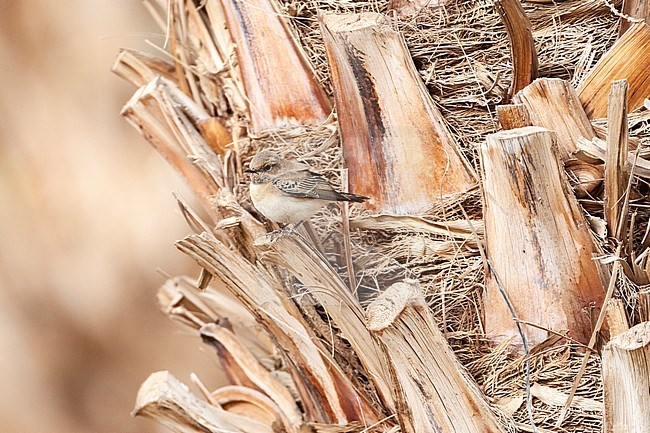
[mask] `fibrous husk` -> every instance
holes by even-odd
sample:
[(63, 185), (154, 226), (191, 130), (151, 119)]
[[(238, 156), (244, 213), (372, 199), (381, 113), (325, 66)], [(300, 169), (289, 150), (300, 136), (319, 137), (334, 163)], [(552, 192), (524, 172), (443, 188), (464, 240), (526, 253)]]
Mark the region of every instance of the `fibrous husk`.
[[(232, 142), (213, 148), (198, 122), (184, 114), (184, 122), (177, 122), (183, 108), (171, 103), (143, 107), (143, 99), (133, 99), (131, 107), (146, 110), (165, 131), (164, 151), (181, 166), (196, 184), (209, 220), (203, 224), (184, 207), (183, 214), (198, 234), (179, 243), (179, 248), (193, 256), (213, 279), (212, 285), (188, 283), (187, 290), (199, 296), (198, 304), (184, 294), (166, 313), (197, 330), (205, 323), (236, 314), (236, 309), (219, 308), (220, 299), (212, 287), (226, 285), (237, 292), (250, 314), (243, 323), (263, 323), (247, 332), (233, 319), (233, 330), (245, 347), (287, 388), (302, 399), (303, 419), (302, 431), (396, 431), (396, 421), (380, 400), (365, 368), (341, 326), (311, 292), (318, 290), (313, 280), (301, 280), (264, 260), (264, 253), (253, 245), (255, 238), (277, 227), (258, 214), (250, 202), (243, 170), (257, 150), (269, 148), (312, 165), (338, 187), (343, 164), (335, 114), (325, 124), (248, 132), (247, 103), (238, 63), (219, 1), (153, 1), (148, 3), (162, 18), (164, 32), (168, 32), (170, 56), (161, 63), (134, 52), (124, 54), (115, 69), (136, 85), (149, 84), (150, 94), (141, 89), (139, 95), (170, 103), (167, 95), (182, 91), (207, 119), (217, 119), (230, 136)], [(585, 355), (584, 347), (558, 331), (522, 357), (511, 352), (507, 341), (495, 346), (484, 337), (482, 296), (485, 280), (480, 188), (445, 199), (420, 215), (378, 216), (352, 207), (349, 240), (361, 309), (378, 292), (405, 278), (417, 278), (432, 314), (456, 356), (490, 402), (509, 402), (509, 413), (518, 431), (552, 430)], [(477, 169), (478, 147), (488, 134), (498, 131), (497, 107), (505, 101), (512, 83), (512, 66), (506, 29), (490, 0), (460, 0), (401, 18), (388, 14), (388, 25), (401, 32), (418, 73), (465, 157)], [(556, 2), (525, 2), (521, 4), (530, 21), (541, 76), (566, 80), (575, 88), (616, 40), (619, 18), (600, 0), (572, 0)], [(389, 1), (279, 0), (276, 8), (313, 66), (317, 81), (331, 98), (332, 87), (317, 18), (318, 10), (340, 13), (388, 13)], [(630, 201), (631, 223), (627, 239), (633, 246), (623, 271), (617, 278), (615, 296), (622, 300), (631, 321), (648, 312), (646, 296), (636, 308), (639, 285), (650, 281), (650, 240), (647, 234), (648, 204), (644, 195), (650, 189), (643, 179), (643, 161), (630, 170), (637, 198)], [(301, 380), (306, 376), (291, 365), (293, 353), (300, 360), (302, 343), (306, 352), (322, 355), (319, 373), (334, 365), (334, 376), (346, 383), (328, 389), (327, 396), (368, 397), (350, 412), (369, 415), (366, 420), (347, 418), (340, 423), (313, 416), (317, 407)], [(560, 431), (599, 433), (602, 427), (600, 357), (589, 352), (583, 377)], [(339, 211), (328, 207), (312, 219), (330, 271), (348, 285), (346, 246)], [(650, 103), (629, 114), (630, 137), (637, 141), (640, 157), (648, 156), (646, 144), (650, 136)], [(594, 228), (602, 215), (601, 185), (589, 183), (579, 201), (594, 214), (588, 218)], [(298, 316), (299, 329), (308, 329), (309, 341), (299, 341), (304, 334), (274, 312)], [(594, 238), (606, 253), (614, 251), (601, 230)], [(603, 119), (592, 119), (597, 136), (605, 138)], [(245, 285), (230, 274), (234, 263), (245, 278)], [(206, 253), (228, 258), (223, 264), (199, 255)], [(568, 167), (581, 180), (581, 163)], [(142, 134), (151, 139), (151, 129), (141, 128)], [(590, 162), (605, 158), (601, 150)], [(276, 301), (292, 305), (268, 307)], [(152, 79), (151, 72), (166, 77)], [(265, 298), (255, 291), (262, 287)]]

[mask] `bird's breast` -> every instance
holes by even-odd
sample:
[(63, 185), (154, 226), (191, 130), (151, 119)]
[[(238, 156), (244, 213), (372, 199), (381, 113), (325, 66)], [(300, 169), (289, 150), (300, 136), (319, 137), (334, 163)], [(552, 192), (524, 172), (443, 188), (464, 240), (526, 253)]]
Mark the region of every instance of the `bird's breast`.
[(308, 219), (316, 213), (326, 202), (322, 200), (287, 196), (270, 183), (263, 183), (259, 184), (253, 183), (250, 186), (250, 197), (256, 209), (266, 217), (273, 221), (284, 224), (295, 223)]

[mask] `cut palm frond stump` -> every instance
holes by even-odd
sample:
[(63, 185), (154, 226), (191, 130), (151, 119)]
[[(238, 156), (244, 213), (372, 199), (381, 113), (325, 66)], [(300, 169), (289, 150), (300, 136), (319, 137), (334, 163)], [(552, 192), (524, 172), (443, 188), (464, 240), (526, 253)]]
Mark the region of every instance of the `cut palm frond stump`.
[[(542, 343), (548, 336), (546, 329), (571, 331), (572, 337), (582, 343), (587, 343), (591, 335), (591, 323), (584, 311), (591, 305), (598, 306), (603, 304), (605, 290), (597, 264), (593, 259), (596, 255), (586, 221), (562, 171), (553, 134), (548, 130), (538, 127), (524, 127), (489, 135), (482, 149), (482, 165), (484, 199), (485, 241), (490, 268), (488, 273), (485, 300), (485, 327), (487, 335), (493, 338), (513, 338), (518, 345), (524, 344), (513, 321), (519, 319), (538, 324), (540, 328), (528, 328), (524, 333), (530, 346)], [(508, 221), (509, 230), (503, 230), (503, 221)]]
[[(549, 3), (500, 0), (346, 2), (335, 0), (148, 0), (144, 3), (165, 34), (165, 45), (153, 54), (123, 49), (112, 70), (138, 88), (121, 112), (186, 181), (197, 201), (175, 197), (191, 232), (175, 246), (199, 265), (198, 275), (169, 278), (157, 292), (161, 311), (200, 338), (218, 361), (228, 382), (212, 390), (197, 376), (179, 379), (167, 371), (155, 372), (140, 387), (133, 415), (150, 417), (175, 432), (305, 433), (310, 432), (617, 432), (650, 432), (650, 364), (648, 328), (650, 314), (650, 40), (648, 1), (612, 2), (569, 0)], [(251, 204), (244, 170), (252, 157), (263, 148), (309, 164), (340, 189), (370, 197), (368, 203), (325, 208), (297, 232), (274, 232), (279, 226), (261, 216)]]

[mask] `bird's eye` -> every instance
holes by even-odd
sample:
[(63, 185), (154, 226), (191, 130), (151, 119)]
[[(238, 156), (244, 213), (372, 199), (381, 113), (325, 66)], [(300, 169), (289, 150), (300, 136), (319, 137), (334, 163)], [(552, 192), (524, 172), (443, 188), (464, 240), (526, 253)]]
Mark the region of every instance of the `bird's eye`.
[(270, 165), (266, 165), (262, 167), (262, 171), (268, 171), (273, 167)]

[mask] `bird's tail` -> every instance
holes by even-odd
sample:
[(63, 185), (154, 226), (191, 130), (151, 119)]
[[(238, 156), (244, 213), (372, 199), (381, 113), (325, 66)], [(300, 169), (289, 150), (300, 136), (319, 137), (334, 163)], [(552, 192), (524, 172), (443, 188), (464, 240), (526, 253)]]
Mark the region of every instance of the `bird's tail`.
[(368, 197), (358, 195), (350, 193), (342, 192), (338, 192), (339, 197), (337, 201), (346, 201), (358, 203), (361, 203), (369, 199)]

